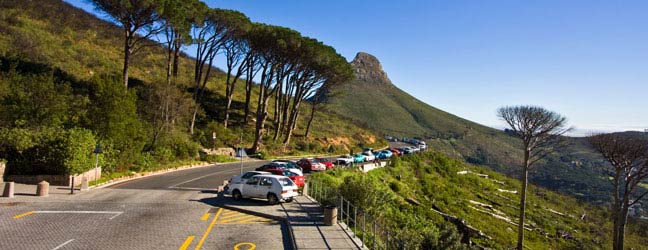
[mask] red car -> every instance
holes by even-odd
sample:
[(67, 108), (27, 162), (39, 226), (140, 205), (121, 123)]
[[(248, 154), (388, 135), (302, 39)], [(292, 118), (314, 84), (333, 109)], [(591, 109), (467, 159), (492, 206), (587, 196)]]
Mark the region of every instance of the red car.
[(302, 168), (304, 172), (319, 171), (325, 171), (327, 167), (323, 164), (312, 158), (303, 158), (297, 162), (297, 165), (301, 167)]
[(282, 176), (283, 175), (291, 179), (297, 186), (297, 187), (301, 187), (304, 186), (305, 182), (305, 180), (304, 176), (302, 176), (294, 172), (287, 170), (286, 170), (282, 172)]
[(402, 154), (404, 153), (399, 150), (394, 148), (390, 148), (387, 150), (389, 150), (394, 154), (400, 156), (404, 155)]
[(324, 164), (327, 170), (334, 168), (334, 165), (332, 161), (326, 158), (316, 158), (314, 159), (323, 164)]

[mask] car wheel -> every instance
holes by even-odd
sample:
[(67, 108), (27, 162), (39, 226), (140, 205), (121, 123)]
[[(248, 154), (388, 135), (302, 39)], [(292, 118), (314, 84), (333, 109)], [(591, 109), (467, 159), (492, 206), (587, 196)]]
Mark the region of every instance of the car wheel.
[(232, 192), (232, 196), (234, 200), (240, 200), (242, 199), (242, 195), (240, 191), (239, 190), (235, 190)]
[(274, 205), (278, 203), (279, 201), (276, 195), (271, 193), (272, 194), (268, 194), (267, 198), (270, 205)]

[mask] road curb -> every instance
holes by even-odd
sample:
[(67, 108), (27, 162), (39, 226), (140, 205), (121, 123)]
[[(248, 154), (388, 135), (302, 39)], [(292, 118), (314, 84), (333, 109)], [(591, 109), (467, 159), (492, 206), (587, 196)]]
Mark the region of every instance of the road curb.
[[(90, 189), (99, 189), (108, 187), (125, 182), (139, 179), (169, 173), (185, 170), (193, 169), (212, 166), (218, 166), (224, 163), (206, 163), (200, 165), (182, 166), (177, 168), (162, 170), (151, 172), (145, 172), (148, 174), (137, 176), (132, 176), (124, 177), (106, 182), (102, 183), (97, 186), (94, 186)], [(135, 173), (138, 174), (143, 174), (141, 173)]]

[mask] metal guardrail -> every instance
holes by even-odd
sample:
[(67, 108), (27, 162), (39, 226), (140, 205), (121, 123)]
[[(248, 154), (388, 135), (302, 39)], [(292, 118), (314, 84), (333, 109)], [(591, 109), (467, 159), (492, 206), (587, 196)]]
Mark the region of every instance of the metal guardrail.
[[(408, 249), (406, 242), (394, 237), (393, 231), (391, 234), (386, 226), (380, 224), (377, 220), (360, 208), (354, 205), (348, 200), (334, 190), (318, 182), (309, 182), (309, 195), (323, 206), (330, 205), (335, 205), (338, 209), (338, 224), (342, 226), (348, 231), (352, 232), (351, 237), (356, 237), (360, 239), (361, 243), (360, 247), (366, 247), (375, 250)], [(344, 222), (343, 226), (340, 222)]]

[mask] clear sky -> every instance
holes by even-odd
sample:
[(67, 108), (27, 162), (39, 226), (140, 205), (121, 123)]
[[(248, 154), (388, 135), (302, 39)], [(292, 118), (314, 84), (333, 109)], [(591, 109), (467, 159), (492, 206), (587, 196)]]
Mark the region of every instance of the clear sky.
[[(488, 126), (503, 127), (504, 123), (496, 118), (496, 109), (501, 106), (527, 104), (538, 105), (566, 116), (571, 126), (583, 131), (648, 130), (648, 1), (547, 0), (541, 1), (490, 1), (458, 0), (448, 1), (402, 0), (398, 1), (340, 0), (316, 1), (292, 0), (273, 1), (263, 0), (210, 0), (205, 2), (214, 7), (240, 10), (254, 21), (289, 27), (334, 47), (350, 61), (359, 50), (376, 56), (394, 84), (426, 103), (459, 116)], [(83, 6), (82, 0), (68, 0), (74, 5)]]

